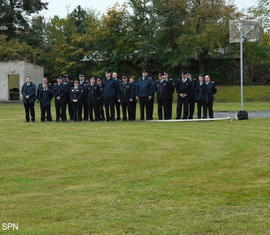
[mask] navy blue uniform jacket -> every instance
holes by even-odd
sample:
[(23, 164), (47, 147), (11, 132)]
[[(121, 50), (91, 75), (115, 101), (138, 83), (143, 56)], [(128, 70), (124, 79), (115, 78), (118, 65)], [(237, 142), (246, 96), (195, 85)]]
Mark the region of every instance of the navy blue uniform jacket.
[[(24, 83), (21, 90), (21, 93), (23, 97), (23, 102), (26, 103), (34, 103), (36, 100), (36, 85), (31, 82), (28, 87), (27, 84), (28, 83)], [(28, 95), (29, 97), (29, 99), (24, 98)]]

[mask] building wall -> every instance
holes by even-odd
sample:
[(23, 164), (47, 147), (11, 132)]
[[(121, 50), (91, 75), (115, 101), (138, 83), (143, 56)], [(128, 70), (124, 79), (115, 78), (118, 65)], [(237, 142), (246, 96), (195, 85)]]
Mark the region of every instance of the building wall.
[(20, 89), (23, 84), (26, 76), (31, 76), (33, 80), (34, 83), (39, 84), (42, 79), (44, 74), (44, 70), (43, 67), (29, 63), (25, 62), (3, 62), (1, 63), (0, 64), (0, 101), (8, 101), (9, 99), (8, 77), (9, 74), (13, 75), (18, 74), (20, 78)]

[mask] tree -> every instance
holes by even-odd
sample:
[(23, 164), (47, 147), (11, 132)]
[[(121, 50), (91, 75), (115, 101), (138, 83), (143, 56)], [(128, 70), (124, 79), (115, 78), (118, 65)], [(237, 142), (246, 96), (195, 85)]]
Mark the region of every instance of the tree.
[(0, 0), (0, 30), (2, 34), (6, 34), (8, 40), (15, 37), (17, 33), (21, 33), (26, 30), (29, 26), (29, 21), (28, 16), (30, 16), (35, 13), (37, 13), (42, 10), (47, 8), (47, 3), (42, 2), (42, 0)]

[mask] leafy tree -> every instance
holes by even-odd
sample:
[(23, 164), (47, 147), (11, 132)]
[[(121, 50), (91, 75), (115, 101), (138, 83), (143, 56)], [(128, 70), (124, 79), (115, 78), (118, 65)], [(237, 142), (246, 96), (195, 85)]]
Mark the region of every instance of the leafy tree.
[(37, 13), (42, 10), (47, 8), (47, 3), (42, 2), (42, 0), (0, 0), (0, 26), (2, 34), (6, 34), (8, 37), (8, 39), (14, 38), (16, 36), (16, 32), (21, 33), (26, 30), (29, 26), (29, 21), (28, 16), (31, 16), (32, 14)]

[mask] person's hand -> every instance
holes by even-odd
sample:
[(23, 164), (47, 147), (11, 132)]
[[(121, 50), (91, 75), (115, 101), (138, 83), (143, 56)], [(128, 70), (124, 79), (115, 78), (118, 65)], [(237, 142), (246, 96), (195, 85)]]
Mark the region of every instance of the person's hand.
[(25, 95), (27, 96), (24, 98), (29, 99), (29, 95)]
[(60, 100), (62, 98), (58, 96), (57, 99), (58, 100)]
[(148, 99), (151, 100), (152, 98), (152, 96), (149, 96)]
[(140, 97), (136, 96), (136, 99), (139, 100), (139, 98)]
[(130, 99), (130, 102), (133, 102), (133, 99)]
[(121, 101), (122, 100), (118, 99), (118, 102), (121, 103)]

